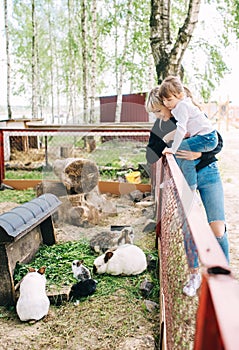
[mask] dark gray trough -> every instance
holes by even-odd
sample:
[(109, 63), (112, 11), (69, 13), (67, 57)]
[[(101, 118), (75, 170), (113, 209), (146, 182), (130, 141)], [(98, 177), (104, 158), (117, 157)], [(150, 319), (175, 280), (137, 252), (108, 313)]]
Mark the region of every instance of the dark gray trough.
[(16, 295), (13, 277), (15, 267), (17, 262), (24, 263), (29, 263), (37, 252), (41, 244), (52, 245), (56, 243), (54, 228), (52, 219), (52, 215), (58, 208), (61, 204), (61, 202), (54, 194), (47, 193), (28, 202), (0, 215), (0, 274), (1, 278), (0, 287), (0, 305), (14, 305), (16, 301)]

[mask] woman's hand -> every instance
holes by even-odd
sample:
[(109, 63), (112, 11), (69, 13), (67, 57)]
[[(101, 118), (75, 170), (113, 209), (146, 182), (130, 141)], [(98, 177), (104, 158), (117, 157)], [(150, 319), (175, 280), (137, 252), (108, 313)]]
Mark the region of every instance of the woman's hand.
[(185, 159), (188, 160), (194, 160), (200, 158), (202, 154), (201, 152), (195, 152), (184, 150), (178, 150), (176, 153), (176, 157), (179, 158)]

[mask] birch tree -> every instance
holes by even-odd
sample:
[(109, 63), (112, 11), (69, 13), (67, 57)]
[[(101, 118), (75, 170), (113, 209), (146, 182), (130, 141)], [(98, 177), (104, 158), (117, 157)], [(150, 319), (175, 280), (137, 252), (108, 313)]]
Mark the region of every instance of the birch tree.
[(37, 46), (36, 39), (36, 23), (35, 4), (35, 0), (31, 0), (32, 18), (32, 66), (31, 64), (32, 70), (32, 117), (35, 118), (37, 117), (37, 69), (37, 53), (36, 44)]
[(73, 2), (72, 0), (68, 0), (67, 2), (68, 16), (68, 49), (69, 65), (68, 90), (68, 106), (67, 117), (67, 121), (69, 121), (69, 116), (72, 115), (74, 120), (73, 98), (73, 70), (74, 64), (73, 57), (74, 59), (73, 50), (73, 30), (74, 32), (73, 23)]
[(49, 66), (50, 72), (50, 90), (51, 108), (51, 120), (53, 124), (54, 122), (54, 72), (53, 68), (54, 54), (54, 44), (52, 32), (52, 21), (50, 7), (50, 3), (48, 0), (47, 5), (47, 14), (48, 24), (49, 36), (49, 40), (50, 60), (50, 68)]
[(89, 122), (93, 124), (95, 117), (95, 104), (96, 82), (97, 62), (97, 2), (96, 0), (92, 0), (92, 26), (91, 24), (92, 30), (92, 49), (91, 70), (91, 86), (90, 107), (90, 117)]
[(7, 0), (4, 0), (4, 11), (5, 29), (6, 48), (7, 66), (7, 103), (8, 119), (12, 119), (12, 115), (10, 99), (11, 89), (11, 67), (10, 58), (9, 43), (9, 39), (8, 20), (8, 7)]
[(151, 0), (151, 11), (150, 26), (151, 30), (150, 41), (156, 69), (158, 81), (159, 84), (168, 74), (179, 75), (183, 76), (183, 70), (182, 61), (185, 51), (189, 44), (193, 34), (193, 32), (198, 21), (201, 0), (189, 0), (184, 20), (181, 26), (179, 27), (178, 32), (174, 40), (172, 36), (171, 13), (171, 0)]
[(87, 122), (88, 117), (87, 119), (88, 107), (89, 107), (88, 102), (88, 94), (89, 96), (88, 89), (88, 78), (87, 80), (88, 72), (87, 49), (87, 12), (86, 7), (87, 5), (86, 0), (81, 0), (81, 25), (82, 45), (82, 72), (83, 92), (83, 113), (84, 121)]
[[(132, 12), (131, 11), (131, 0), (127, 0), (127, 6), (126, 4), (127, 12), (125, 21), (125, 25), (123, 29), (124, 32), (123, 49), (120, 61), (118, 76), (117, 81), (118, 79), (117, 92), (117, 100), (115, 116), (115, 123), (120, 122), (121, 111), (122, 107), (122, 94), (123, 80), (125, 71), (125, 67), (124, 63), (126, 59), (128, 44), (128, 39), (129, 25)], [(117, 12), (117, 4), (115, 8)], [(115, 59), (118, 59), (117, 55)], [(117, 47), (117, 43), (116, 41), (116, 45)]]

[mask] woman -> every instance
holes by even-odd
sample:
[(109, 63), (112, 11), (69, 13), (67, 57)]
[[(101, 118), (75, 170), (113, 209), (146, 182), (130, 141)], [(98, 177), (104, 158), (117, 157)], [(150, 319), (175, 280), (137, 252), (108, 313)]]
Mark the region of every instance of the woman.
[[(218, 146), (212, 151), (204, 153), (187, 151), (181, 150), (176, 153), (176, 157), (194, 161), (196, 159), (195, 167), (197, 174), (197, 189), (201, 197), (206, 213), (208, 222), (229, 263), (229, 246), (225, 222), (224, 201), (223, 187), (215, 156), (222, 148), (223, 142), (220, 134), (218, 132)], [(172, 117), (170, 112), (163, 104), (159, 94), (159, 87), (155, 87), (149, 94), (146, 104), (146, 109), (148, 113), (153, 113), (157, 118), (151, 131), (148, 146), (147, 144), (146, 160), (151, 164), (157, 161), (162, 156), (164, 148), (168, 146), (165, 141), (170, 133), (176, 129), (176, 120)], [(188, 262), (190, 270), (189, 280), (183, 289), (184, 294), (192, 297), (196, 295), (197, 290), (200, 286), (201, 282), (201, 276), (199, 272), (199, 264), (195, 246), (193, 242), (188, 239), (191, 233), (186, 233), (185, 242), (186, 253), (192, 251), (194, 257), (193, 260), (188, 258)], [(184, 90), (188, 93), (188, 89)]]

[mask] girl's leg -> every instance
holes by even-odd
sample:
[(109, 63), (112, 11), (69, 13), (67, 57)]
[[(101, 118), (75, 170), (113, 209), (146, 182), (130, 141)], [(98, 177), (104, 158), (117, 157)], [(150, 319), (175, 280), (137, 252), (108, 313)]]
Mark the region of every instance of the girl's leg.
[(182, 144), (180, 145), (180, 149), (183, 149), (181, 145), (185, 142), (186, 144), (187, 142), (187, 149), (191, 150), (193, 152), (206, 152), (211, 151), (217, 146), (218, 142), (218, 136), (216, 131), (214, 131), (210, 133), (205, 135), (196, 135), (183, 140)]

